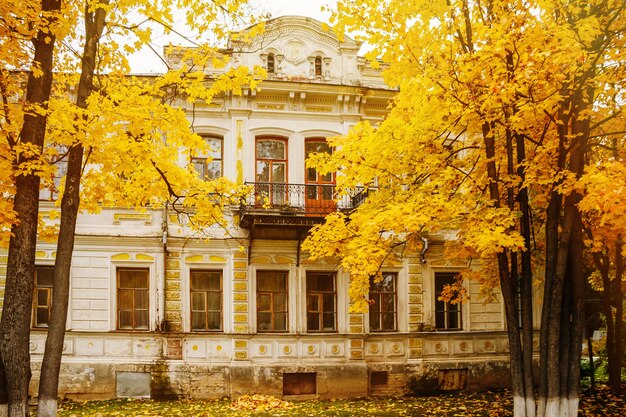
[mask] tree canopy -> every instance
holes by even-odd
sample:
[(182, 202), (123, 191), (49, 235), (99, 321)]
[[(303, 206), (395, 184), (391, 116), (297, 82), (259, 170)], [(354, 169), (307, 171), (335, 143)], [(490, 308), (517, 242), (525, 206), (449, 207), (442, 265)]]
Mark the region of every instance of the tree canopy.
[[(360, 187), (372, 187), (363, 204), (350, 214), (334, 214), (312, 232), (304, 247), (315, 257), (340, 256), (342, 266), (351, 271), (351, 295), (356, 301), (353, 308), (365, 309), (370, 276), (375, 275), (390, 256), (421, 249), (421, 238), (440, 235), (448, 238), (448, 256), (480, 260), (480, 277), (486, 285), (499, 287), (505, 304), (509, 334), (516, 415), (574, 415), (578, 389), (576, 356), (580, 354), (581, 319), (575, 307), (582, 297), (582, 215), (593, 212), (598, 221), (617, 226), (625, 219), (623, 208), (597, 193), (611, 183), (618, 191), (624, 168), (624, 22), (624, 1), (555, 2), (551, 1), (364, 1), (340, 1), (333, 20), (339, 32), (358, 30), (357, 39), (371, 44), (370, 59), (383, 66), (386, 83), (400, 89), (385, 120), (376, 127), (362, 121), (345, 137), (332, 139), (333, 155), (318, 155), (308, 162), (324, 172), (338, 171), (337, 182), (341, 191), (351, 193)], [(536, 411), (532, 383), (532, 353), (527, 349), (532, 339), (532, 288), (543, 292), (541, 391)], [(516, 297), (521, 297), (522, 319), (519, 323)], [(560, 340), (569, 342), (570, 351), (558, 345)], [(570, 321), (563, 323), (560, 312), (566, 311)]]

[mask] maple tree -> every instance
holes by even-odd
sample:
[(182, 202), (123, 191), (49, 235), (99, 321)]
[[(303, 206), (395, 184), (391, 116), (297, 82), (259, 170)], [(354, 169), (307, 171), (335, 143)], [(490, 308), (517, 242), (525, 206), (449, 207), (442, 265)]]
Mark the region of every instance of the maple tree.
[[(67, 161), (67, 172), (60, 202), (61, 212), (55, 264), (53, 301), (40, 382), (38, 415), (56, 416), (57, 385), (67, 316), (70, 271), (77, 215), (80, 208), (97, 212), (104, 207), (126, 206), (144, 210), (148, 207), (161, 207), (165, 204), (188, 215), (191, 228), (197, 231), (214, 224), (226, 225), (225, 206), (238, 201), (245, 188), (224, 179), (209, 181), (199, 178), (188, 160), (181, 165), (181, 155), (188, 157), (208, 151), (205, 141), (193, 132), (181, 103), (210, 102), (214, 96), (227, 92), (239, 94), (243, 85), (254, 88), (264, 74), (262, 69), (232, 68), (207, 83), (204, 67), (209, 60), (214, 67), (225, 67), (228, 58), (220, 53), (216, 42), (227, 38), (230, 22), (242, 23), (253, 19), (242, 0), (217, 0), (207, 4), (196, 0), (182, 1), (177, 4), (187, 21), (187, 27), (204, 37), (205, 42), (195, 41), (196, 47), (181, 50), (185, 65), (155, 77), (130, 77), (127, 57), (151, 41), (154, 23), (169, 31), (173, 28), (176, 8), (168, 1), (159, 2), (91, 0), (67, 2), (62, 16), (55, 16), (64, 28), (76, 28), (82, 18), (85, 30), (66, 31), (55, 74), (55, 91), (45, 99), (47, 110), (40, 115), (47, 123), (45, 145), (42, 131), (39, 143), (31, 150), (30, 174), (38, 183), (27, 199), (35, 214), (35, 218), (20, 222), (21, 226), (29, 225), (28, 236), (34, 248), (24, 259), (31, 269), (18, 278), (25, 290), (18, 304), (23, 311), (17, 329), (27, 344), (6, 343), (7, 351), (19, 353), (23, 378), (13, 379), (14, 368), (2, 375), (1, 385), (20, 393), (7, 397), (10, 416), (25, 416), (29, 373), (28, 340), (34, 269), (39, 178), (51, 179), (56, 169), (54, 162)], [(2, 323), (8, 322), (12, 306), (16, 303), (15, 290), (7, 284)], [(8, 134), (1, 144), (9, 162), (11, 153), (22, 144), (18, 138), (12, 143)], [(1, 179), (6, 185), (5, 203), (11, 205), (11, 177)], [(19, 126), (20, 106), (18, 101), (12, 108), (11, 119)], [(14, 17), (27, 25), (38, 16), (25, 13)], [(6, 106), (20, 93), (19, 89), (3, 96)], [(13, 212), (22, 220), (17, 188)], [(68, 87), (78, 84), (75, 103), (71, 101)], [(247, 35), (253, 36), (264, 27), (257, 24)], [(23, 68), (4, 60), (4, 69)], [(83, 45), (82, 54), (73, 50), (71, 45)], [(120, 45), (118, 40), (131, 38), (135, 42)], [(7, 273), (7, 283), (15, 275), (9, 266)], [(208, 32), (215, 38), (209, 43), (205, 41)], [(14, 219), (7, 215), (3, 220), (9, 225)], [(10, 332), (4, 327), (2, 337), (6, 338)], [(10, 248), (16, 239), (12, 234), (9, 240)], [(6, 10), (7, 16), (14, 16), (12, 10)], [(51, 65), (48, 80), (52, 84)], [(13, 259), (10, 249), (9, 265)], [(23, 126), (29, 126), (24, 117)]]
[[(356, 310), (366, 310), (370, 276), (375, 275), (387, 259), (405, 251), (420, 252), (423, 239), (433, 235), (456, 236), (448, 242), (448, 255), (455, 258), (481, 259), (481, 274), (465, 271), (464, 276), (480, 278), (486, 286), (498, 286), (504, 303), (510, 354), (511, 381), (515, 416), (575, 416), (578, 407), (580, 349), (584, 325), (583, 212), (579, 205), (587, 190), (585, 181), (591, 177), (590, 152), (602, 145), (598, 139), (623, 136), (622, 97), (625, 63), (622, 53), (626, 13), (622, 1), (577, 1), (564, 3), (545, 1), (385, 1), (340, 1), (333, 18), (338, 32), (357, 30), (357, 39), (371, 44), (370, 59), (385, 64), (384, 76), (389, 86), (400, 87), (387, 118), (377, 127), (362, 121), (345, 137), (332, 139), (333, 155), (316, 155), (307, 163), (324, 172), (338, 171), (337, 188), (348, 195), (361, 187), (377, 186), (354, 212), (331, 214), (323, 225), (315, 228), (303, 246), (313, 257), (340, 256), (342, 266), (351, 272), (350, 294)], [(535, 399), (533, 367), (533, 314), (541, 314), (539, 390)], [(532, 312), (533, 288), (540, 288), (543, 298), (542, 312)], [(600, 168), (610, 161), (598, 156), (593, 165)]]
[[(8, 404), (7, 411), (10, 416), (28, 415), (28, 384), (30, 377), (29, 338), (30, 316), (34, 279), (37, 232), (38, 200), (40, 180), (37, 170), (44, 141), (47, 121), (46, 114), (53, 81), (53, 61), (56, 38), (67, 34), (67, 27), (61, 23), (61, 0), (22, 1), (21, 4), (3, 3), (1, 10), (2, 58), (3, 62), (0, 77), (1, 90), (3, 101), (1, 149), (5, 170), (2, 175), (4, 209), (11, 214), (3, 219), (11, 222), (2, 226), (4, 230), (10, 230), (11, 236), (8, 252), (5, 297), (0, 324), (0, 405)], [(10, 101), (19, 91), (11, 77), (10, 70), (28, 70), (25, 96), (22, 103), (14, 106)], [(13, 191), (11, 201), (7, 195), (7, 191)]]
[(609, 138), (599, 137), (598, 141), (601, 145), (591, 157), (592, 161), (599, 159), (604, 162), (597, 164), (591, 163), (581, 179), (584, 195), (579, 205), (584, 214), (584, 226), (591, 259), (596, 270), (591, 279), (591, 284), (594, 289), (601, 291), (601, 310), (605, 319), (607, 338), (606, 342), (609, 370), (609, 384), (615, 393), (621, 392), (621, 374), (623, 366), (624, 348), (624, 288), (626, 284), (625, 264), (626, 248), (623, 243), (626, 232), (626, 216), (624, 216), (624, 190), (626, 190), (626, 174), (624, 138)]

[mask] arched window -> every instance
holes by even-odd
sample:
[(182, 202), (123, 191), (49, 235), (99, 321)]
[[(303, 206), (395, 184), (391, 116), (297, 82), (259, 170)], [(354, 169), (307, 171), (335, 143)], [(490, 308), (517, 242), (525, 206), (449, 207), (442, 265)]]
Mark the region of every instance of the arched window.
[(201, 179), (206, 180), (213, 180), (223, 176), (223, 138), (216, 136), (202, 136), (209, 148), (208, 153), (201, 155), (192, 156), (191, 161), (195, 169), (198, 173)]
[(270, 74), (274, 74), (275, 72), (275, 56), (273, 53), (269, 53), (267, 59), (267, 72)]
[(316, 56), (315, 59), (314, 63), (315, 69), (314, 67), (314, 72), (316, 76), (322, 76), (322, 59), (320, 56)]
[(256, 137), (256, 187), (257, 197), (267, 198), (269, 203), (273, 205), (283, 205), (286, 203), (287, 189), (287, 139), (279, 137)]

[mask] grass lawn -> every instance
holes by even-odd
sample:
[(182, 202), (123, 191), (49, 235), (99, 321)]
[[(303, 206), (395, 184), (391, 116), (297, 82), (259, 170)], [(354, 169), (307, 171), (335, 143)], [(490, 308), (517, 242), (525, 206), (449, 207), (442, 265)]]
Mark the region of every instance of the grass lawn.
[[(429, 397), (409, 398), (341, 400), (329, 401), (309, 401), (289, 402), (266, 396), (245, 396), (233, 401), (226, 399), (212, 401), (188, 400), (166, 401), (140, 400), (122, 400), (79, 402), (61, 402), (58, 417), (105, 417), (122, 416), (149, 417), (164, 416), (207, 417), (214, 416), (223, 417), (252, 415), (261, 417), (280, 416), (480, 416), (491, 417), (512, 416), (512, 405), (509, 391), (477, 393), (460, 393)], [(584, 391), (581, 397), (580, 416), (588, 417), (592, 416), (621, 417), (626, 416), (626, 397), (616, 398), (604, 386), (592, 391)]]

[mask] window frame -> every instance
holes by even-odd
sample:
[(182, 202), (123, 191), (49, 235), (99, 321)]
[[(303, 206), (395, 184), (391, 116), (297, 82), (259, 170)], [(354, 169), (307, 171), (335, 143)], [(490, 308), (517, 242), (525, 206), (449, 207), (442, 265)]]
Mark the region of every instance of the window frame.
[[(152, 303), (150, 290), (151, 286), (151, 268), (138, 266), (115, 266), (116, 287), (115, 330), (120, 331), (150, 331), (151, 323), (151, 307)], [(122, 310), (120, 308), (120, 290), (133, 290), (133, 310), (123, 310), (126, 311), (132, 311), (133, 323), (131, 328), (122, 328), (120, 325), (120, 314)], [(144, 271), (146, 274), (146, 278), (147, 288), (143, 289), (143, 288), (120, 287), (120, 279), (121, 275), (120, 272), (125, 270), (138, 271)], [(136, 320), (135, 295), (136, 290), (146, 291), (147, 295), (148, 304), (145, 310), (147, 315), (147, 324), (145, 328), (138, 328), (135, 323)]]
[(271, 52), (267, 54), (266, 69), (266, 70), (268, 74), (276, 74), (276, 61), (275, 54)]
[[(332, 179), (328, 180), (321, 178), (322, 176), (316, 168), (307, 168), (305, 164), (304, 171), (305, 184), (332, 185), (336, 185), (336, 172), (330, 173)], [(315, 136), (305, 137), (304, 152), (304, 156), (305, 162), (309, 157), (309, 152), (308, 146), (311, 144), (317, 144), (322, 143), (328, 146), (328, 152), (331, 156), (333, 153), (333, 148), (328, 143), (326, 137)], [(315, 180), (309, 180), (309, 169), (313, 169), (315, 172)]]
[[(266, 135), (255, 137), (254, 152), (255, 150), (255, 182), (257, 185), (255, 201), (266, 193), (271, 205), (288, 205), (289, 201), (289, 174), (288, 176), (289, 168), (289, 143), (288, 138), (280, 136)], [(265, 141), (282, 142), (284, 146), (284, 159), (268, 158), (259, 158), (258, 147), (260, 143)], [(280, 182), (274, 182), (273, 175), (273, 170), (274, 164), (284, 164), (284, 181)], [(268, 181), (262, 181), (259, 178), (259, 162), (265, 162), (268, 166)]]
[[(53, 163), (56, 165), (54, 175), (49, 177), (50, 183), (46, 186), (44, 186), (44, 182), (42, 178), (42, 187), (39, 191), (39, 201), (57, 201), (61, 197), (59, 189), (63, 180), (67, 174), (68, 162), (68, 158), (65, 156)], [(67, 149), (60, 149), (60, 154), (66, 153)]]
[[(217, 333), (225, 331), (224, 330), (224, 271), (221, 269), (194, 268), (189, 270), (189, 313), (190, 315), (189, 320), (190, 332), (200, 332)], [(204, 272), (219, 273), (220, 290), (194, 290), (193, 288), (194, 272)], [(193, 296), (194, 292), (205, 294), (205, 303), (206, 309), (204, 310), (205, 316), (205, 329), (193, 329)], [(216, 310), (208, 310), (208, 292), (214, 293), (219, 292), (220, 296), (220, 325), (219, 329), (208, 329), (208, 314), (211, 312), (216, 312)], [(199, 312), (203, 310), (195, 310)]]
[[(224, 137), (219, 135), (204, 134), (200, 136), (206, 141), (213, 139), (220, 141), (220, 147), (219, 158), (214, 156), (210, 157), (206, 156), (191, 156), (191, 163), (196, 171), (200, 175), (201, 179), (206, 181), (213, 180), (220, 178), (224, 176)], [(216, 177), (208, 176), (208, 163), (219, 162), (220, 169), (219, 170), (219, 175)], [(203, 168), (203, 172), (201, 174), (196, 168), (196, 163), (201, 163)]]
[[(463, 331), (463, 307), (461, 302), (454, 304), (444, 301), (437, 300), (442, 293), (438, 289), (438, 278), (444, 278), (451, 279), (455, 281), (456, 277), (459, 273), (458, 271), (434, 271), (433, 282), (434, 303), (433, 307), (434, 315), (434, 326), (437, 331), (444, 331), (448, 332), (453, 331)], [(454, 313), (457, 317), (458, 327), (449, 327), (449, 313)], [(437, 318), (438, 313), (444, 313), (444, 327), (438, 327)], [(454, 307), (457, 311), (449, 311), (450, 306)], [(443, 306), (442, 310), (437, 306)], [(450, 284), (446, 282), (443, 285)]]
[(323, 63), (322, 58), (320, 55), (316, 55), (314, 59), (314, 75), (320, 78), (323, 74)]
[[(306, 312), (305, 317), (306, 333), (338, 333), (338, 319), (337, 296), (337, 273), (333, 271), (330, 272), (326, 271), (305, 271), (305, 308)], [(332, 277), (333, 289), (332, 291), (309, 291), (308, 279), (309, 275), (318, 275)], [(334, 303), (333, 318), (334, 316), (333, 329), (331, 330), (323, 330), (323, 320), (325, 312), (323, 308), (323, 296), (326, 294), (332, 294)], [(309, 309), (308, 299), (311, 294), (312, 293), (318, 297), (318, 301), (319, 311), (312, 312)], [(309, 314), (318, 314), (320, 329), (314, 330), (309, 329)]]
[[(374, 282), (375, 276), (370, 277), (369, 294), (369, 299), (373, 301), (370, 305), (368, 315), (370, 332), (377, 333), (398, 332), (399, 326), (398, 284), (399, 276), (398, 272), (392, 271), (382, 271), (383, 278), (385, 275), (394, 276), (393, 280), (394, 288), (393, 292), (372, 291), (373, 285), (379, 285)], [(377, 300), (373, 300), (373, 295), (379, 295), (378, 304), (384, 306), (382, 302), (381, 304), (382, 297), (387, 294), (393, 294), (394, 306), (393, 312), (390, 312), (382, 308), (378, 311), (373, 311), (372, 306), (376, 304)], [(394, 319), (394, 329), (388, 329), (383, 327), (384, 320), (383, 319), (383, 315), (393, 313)], [(380, 328), (376, 329), (372, 327), (372, 314), (378, 314), (379, 318)]]
[[(256, 329), (258, 333), (288, 333), (290, 330), (290, 310), (289, 306), (290, 300), (290, 288), (289, 284), (290, 274), (290, 270), (275, 269), (277, 270), (268, 270), (264, 269), (255, 271), (255, 285)], [(285, 284), (285, 289), (281, 291), (260, 291), (258, 283), (260, 273), (268, 273), (281, 274), (284, 276)], [(285, 295), (285, 311), (274, 312), (274, 295), (279, 293)], [(270, 329), (268, 330), (264, 329), (260, 331), (259, 324), (259, 313), (270, 313)], [(260, 310), (259, 301), (259, 296), (263, 294), (264, 295), (270, 294), (270, 310)], [(285, 329), (276, 330), (275, 325), (275, 314), (285, 314)]]
[[(277, 184), (288, 184), (288, 168), (289, 170), (288, 161), (289, 159), (288, 138), (280, 136), (256, 136), (255, 139), (255, 182), (261, 182), (258, 178), (258, 161), (266, 161), (270, 163), (269, 175), (269, 179), (266, 183)], [(258, 143), (264, 141), (268, 141), (283, 142), (285, 151), (284, 159), (266, 158), (259, 158), (258, 151)], [(284, 161), (285, 169), (285, 175), (284, 182), (276, 183), (272, 181), (272, 167), (274, 163), (280, 163)]]
[[(39, 285), (38, 284), (39, 269), (45, 269), (52, 270), (53, 278), (54, 280), (54, 265), (35, 265), (35, 274), (33, 291), (33, 295), (32, 312), (31, 310), (32, 318), (31, 327), (35, 329), (47, 329), (49, 326), (52, 303), (53, 291), (53, 282), (49, 286)], [(45, 308), (48, 312), (48, 319), (46, 323), (38, 323), (37, 316), (37, 310), (40, 308)], [(39, 290), (45, 290), (47, 304), (45, 307), (38, 304), (39, 299), (38, 294)]]

